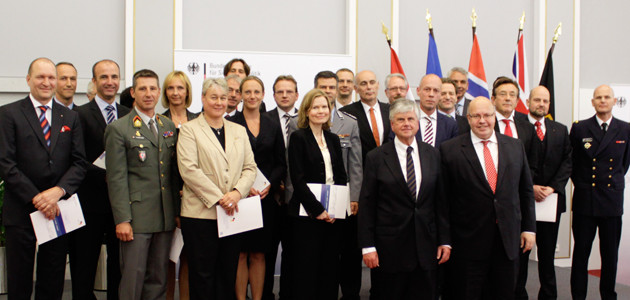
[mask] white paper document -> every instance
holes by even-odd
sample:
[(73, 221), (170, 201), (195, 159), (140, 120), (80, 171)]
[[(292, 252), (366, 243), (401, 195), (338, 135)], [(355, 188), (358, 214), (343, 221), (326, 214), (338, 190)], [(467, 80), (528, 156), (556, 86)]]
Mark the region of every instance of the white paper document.
[(180, 228), (175, 228), (175, 229), (172, 240), (171, 245), (169, 256), (170, 260), (176, 264), (178, 263), (182, 249), (183, 249), (184, 243), (182, 233)]
[(59, 216), (58, 216), (52, 220), (47, 219), (43, 213), (39, 211), (36, 211), (30, 214), (31, 219), (36, 236), (38, 245), (40, 245), (65, 234), (73, 231), (81, 227), (85, 226), (85, 221), (77, 194), (73, 194), (69, 199), (57, 201), (60, 212)]
[(558, 195), (557, 193), (553, 193), (540, 202), (535, 202), (535, 206), (536, 220), (542, 222), (556, 222), (557, 209)]
[(106, 164), (105, 166), (106, 158), (105, 160), (106, 154), (106, 152), (104, 152), (92, 163), (96, 166), (103, 169), (106, 169)]
[[(349, 204), (349, 188), (345, 185), (332, 185), (312, 183), (308, 183), (307, 185), (317, 200), (321, 203), (328, 213), (331, 218), (341, 219), (345, 219)], [(301, 203), (299, 215), (302, 216), (309, 216)]]
[(216, 206), (217, 212), (217, 221), (219, 238), (257, 229), (263, 227), (261, 200), (259, 195), (242, 199), (238, 203), (238, 207), (239, 211), (234, 213), (232, 216), (227, 215), (224, 209), (218, 205)]
[(269, 186), (270, 184), (269, 180), (265, 177), (263, 173), (257, 167), (257, 174), (254, 182), (252, 186), (252, 188), (259, 191), (259, 192), (263, 190)]

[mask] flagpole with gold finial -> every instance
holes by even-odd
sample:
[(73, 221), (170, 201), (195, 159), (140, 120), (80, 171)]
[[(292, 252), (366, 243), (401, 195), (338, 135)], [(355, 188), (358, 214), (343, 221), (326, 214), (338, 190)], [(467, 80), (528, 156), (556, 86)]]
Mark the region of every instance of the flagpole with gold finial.
[(472, 9), (472, 14), (470, 18), (472, 22), (472, 28), (473, 40), (476, 32), (476, 22), (478, 17), (476, 13), (475, 8)]
[(559, 22), (559, 23), (555, 29), (554, 32), (554, 36), (552, 40), (552, 45), (550, 51), (550, 56), (552, 52), (553, 54), (554, 49), (559, 37), (562, 33), (562, 22)]
[(391, 49), (391, 39), (388, 33), (388, 29), (385, 25), (383, 21), (381, 21), (382, 25), (382, 30), (383, 34), (385, 34), (386, 39), (388, 43)]
[(524, 28), (525, 16), (525, 11), (523, 11), (522, 15), (519, 20), (520, 23), (519, 28), (519, 29), (517, 37), (517, 44), (522, 32)]
[(432, 18), (428, 8), (426, 10), (426, 20), (428, 25), (429, 31), (432, 36), (434, 36), (432, 22)]

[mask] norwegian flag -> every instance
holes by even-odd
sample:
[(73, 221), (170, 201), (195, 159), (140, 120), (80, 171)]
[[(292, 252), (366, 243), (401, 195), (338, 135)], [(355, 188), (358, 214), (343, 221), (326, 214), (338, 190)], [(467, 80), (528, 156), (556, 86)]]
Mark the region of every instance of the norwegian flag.
[[(406, 76), (402, 67), (399, 59), (395, 50), (390, 46), (391, 56), (391, 64), (390, 69), (391, 69), (390, 73), (392, 74), (395, 73), (399, 73), (405, 76), (406, 78)], [(409, 85), (408, 84), (408, 89), (406, 95), (406, 99), (411, 100), (415, 100)]]
[(473, 33), (473, 43), (469, 65), (468, 74), (468, 78), (469, 86), (468, 90), (466, 94), (468, 98), (474, 98), (479, 96), (483, 96), (489, 99), (489, 92), (481, 53), (476, 33)]
[(528, 98), (529, 87), (528, 80), (527, 64), (526, 60), (524, 40), (523, 34), (523, 30), (519, 29), (517, 45), (514, 55), (512, 70), (512, 72), (514, 79), (518, 84), (519, 88), (519, 92), (520, 98), (515, 109), (519, 112), (526, 114), (530, 113), (529, 112), (526, 102)]

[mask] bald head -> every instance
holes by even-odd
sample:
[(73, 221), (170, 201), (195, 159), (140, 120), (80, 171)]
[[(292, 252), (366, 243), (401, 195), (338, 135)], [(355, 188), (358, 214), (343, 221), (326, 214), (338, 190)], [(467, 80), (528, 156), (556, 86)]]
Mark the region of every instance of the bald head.
[(355, 90), (360, 97), (361, 101), (371, 106), (376, 105), (377, 95), (379, 84), (373, 71), (365, 70), (360, 72), (359, 72), (355, 78)]
[(431, 114), (435, 111), (438, 102), (441, 96), (441, 91), (442, 81), (440, 77), (434, 74), (427, 74), (421, 79), (419, 87), (417, 89), (417, 93), (420, 99), (420, 108), (427, 114)]
[(45, 57), (41, 57), (32, 61), (29, 66), (28, 70), (27, 75), (31, 75), (33, 70), (33, 66), (37, 63), (47, 63), (52, 64), (53, 67), (55, 67), (55, 65), (53, 61)]
[(495, 114), (495, 107), (489, 99), (484, 97), (477, 97), (471, 101), (468, 108), (468, 116), (467, 116), (472, 132), (478, 137), (482, 139), (487, 139), (492, 136), (494, 129), (496, 115)]
[(550, 105), (550, 94), (547, 88), (543, 86), (537, 86), (531, 90), (529, 95), (529, 99), (527, 99), (527, 104), (529, 108), (529, 114), (536, 119), (540, 121), (542, 118), (548, 114)]
[(611, 87), (607, 85), (599, 85), (594, 91), (592, 100), (592, 104), (595, 109), (597, 114), (599, 118), (603, 120), (609, 120), (612, 116), (612, 110), (614, 105), (616, 104), (617, 100), (614, 96), (614, 93)]

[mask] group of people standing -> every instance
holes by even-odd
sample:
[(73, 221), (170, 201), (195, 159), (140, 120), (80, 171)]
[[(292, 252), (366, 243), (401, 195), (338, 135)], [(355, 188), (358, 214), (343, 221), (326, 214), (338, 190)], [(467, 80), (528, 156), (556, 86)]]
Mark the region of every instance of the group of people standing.
[[(95, 299), (93, 288), (101, 244), (106, 243), (108, 299), (163, 299), (172, 297), (175, 267), (168, 259), (174, 228), (181, 228), (185, 247), (180, 257), (180, 299), (246, 299), (249, 284), (252, 299), (273, 299), (274, 272), (278, 246), (282, 245), (280, 299), (337, 299), (340, 287), (344, 299), (360, 299), (362, 262), (371, 269), (370, 299), (527, 299), (525, 284), (530, 249), (537, 243), (541, 287), (538, 299), (556, 299), (557, 293), (553, 262), (560, 217), (565, 210), (565, 188), (570, 176), (574, 182), (573, 225), (575, 240), (571, 286), (574, 299), (586, 298), (586, 267), (595, 232), (599, 228), (602, 259), (601, 298), (616, 299), (614, 288), (623, 208), (624, 176), (630, 164), (630, 125), (613, 117), (614, 93), (606, 84), (595, 89), (592, 102), (597, 115), (574, 124), (569, 135), (566, 126), (545, 118), (549, 109), (549, 91), (541, 86), (534, 88), (528, 98), (529, 115), (514, 112), (519, 96), (518, 84), (503, 76), (494, 81), (491, 98), (465, 99), (465, 71), (455, 67), (446, 79), (426, 74), (416, 90), (419, 102), (402, 98), (409, 86), (401, 73), (386, 76), (388, 104), (378, 100), (379, 81), (371, 70), (355, 74), (349, 69), (319, 72), (314, 79), (314, 88), (305, 94), (298, 109), (297, 81), (290, 75), (277, 76), (272, 88), (277, 107), (267, 112), (264, 106), (265, 85), (241, 58), (226, 63), (223, 78), (206, 78), (201, 89), (203, 110), (198, 114), (187, 111), (192, 101), (191, 82), (182, 71), (168, 73), (160, 89), (158, 74), (146, 69), (135, 72), (130, 93), (134, 100), (131, 109), (116, 103), (120, 73), (116, 62), (102, 59), (91, 68), (96, 97), (81, 107), (65, 102), (58, 86), (65, 68), (73, 67), (76, 90), (76, 70), (70, 63), (55, 64), (45, 57), (32, 61), (27, 74), (30, 96), (0, 108), (0, 176), (7, 182), (2, 218), (6, 227), (9, 299), (30, 299), (36, 240), (28, 214), (38, 210), (51, 220), (59, 215), (58, 202), (78, 192), (87, 226), (39, 246), (35, 292), (36, 299), (62, 299), (66, 256), (69, 252), (73, 299)], [(264, 227), (241, 234), (218, 238), (217, 209), (232, 215), (238, 212), (241, 198), (260, 195)], [(308, 183), (348, 185), (350, 204), (345, 219), (331, 216), (308, 187)], [(555, 222), (536, 222), (534, 203), (546, 200), (553, 192), (559, 195)], [(261, 191), (252, 187), (259, 170), (271, 183)], [(160, 98), (167, 112), (155, 113)], [(104, 157), (106, 169), (91, 163)], [(352, 103), (352, 92), (356, 91), (359, 101)]]

